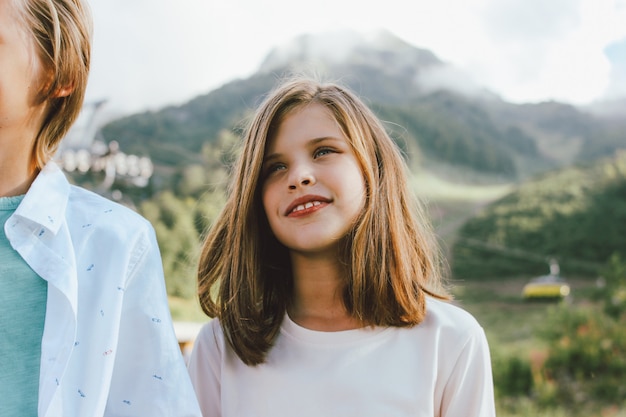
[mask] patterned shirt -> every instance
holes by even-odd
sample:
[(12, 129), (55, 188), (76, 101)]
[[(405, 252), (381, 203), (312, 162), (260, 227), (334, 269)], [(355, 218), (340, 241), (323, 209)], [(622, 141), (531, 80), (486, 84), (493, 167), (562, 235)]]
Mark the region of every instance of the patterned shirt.
[(70, 185), (56, 164), (50, 162), (40, 173), (15, 212), (5, 224), (5, 232), (13, 247), (37, 274), (48, 282), (47, 310), (42, 341), (39, 395), (39, 417), (151, 416), (156, 417), (200, 416), (199, 407), (176, 339), (168, 306), (160, 255), (153, 228), (146, 220), (131, 210), (81, 188)]

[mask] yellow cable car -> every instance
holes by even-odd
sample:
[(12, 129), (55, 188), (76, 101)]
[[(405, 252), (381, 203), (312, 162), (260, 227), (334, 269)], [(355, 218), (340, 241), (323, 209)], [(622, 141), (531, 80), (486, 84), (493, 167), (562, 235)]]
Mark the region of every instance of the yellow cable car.
[(523, 298), (528, 300), (531, 299), (561, 299), (567, 297), (570, 293), (570, 287), (564, 278), (557, 275), (545, 275), (531, 279), (524, 287), (522, 293)]

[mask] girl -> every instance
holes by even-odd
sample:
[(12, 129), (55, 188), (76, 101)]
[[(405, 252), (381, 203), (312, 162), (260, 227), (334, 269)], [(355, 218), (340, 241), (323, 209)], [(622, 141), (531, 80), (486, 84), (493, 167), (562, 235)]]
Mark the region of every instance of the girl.
[(435, 241), (421, 210), (412, 197), (407, 184), (407, 169), (400, 152), (372, 112), (352, 92), (335, 84), (323, 84), (307, 79), (293, 79), (278, 87), (262, 104), (248, 127), (227, 203), (206, 237), (198, 272), (200, 302), (206, 314), (217, 319), (207, 323), (198, 336), (188, 368), (205, 417), (279, 416), (495, 416), (489, 351), (483, 330), (469, 314), (447, 302), (449, 297), (442, 288)]
[(61, 140), (80, 112), (88, 79), (91, 45), (91, 19), (86, 4), (79, 0), (0, 0), (0, 224), (0, 417), (14, 417), (199, 416), (200, 412), (173, 329), (167, 302), (159, 251), (153, 229), (147, 221), (128, 209), (69, 183), (64, 175), (51, 159)]

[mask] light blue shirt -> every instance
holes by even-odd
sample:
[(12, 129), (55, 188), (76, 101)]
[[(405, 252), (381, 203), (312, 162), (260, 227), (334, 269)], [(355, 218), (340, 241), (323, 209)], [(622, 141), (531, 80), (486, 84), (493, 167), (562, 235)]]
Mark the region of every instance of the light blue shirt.
[(154, 231), (149, 222), (133, 211), (84, 189), (71, 185), (55, 163), (49, 163), (40, 172), (16, 210), (4, 225), (4, 231), (12, 246), (35, 272), (48, 283), (45, 321), (41, 347), (38, 411), (40, 417), (200, 417), (200, 411), (174, 331), (166, 295), (161, 259)]
[[(0, 417), (26, 417), (37, 416), (38, 393), (41, 346), (46, 308), (47, 282), (40, 278), (11, 246), (2, 228), (0, 232), (0, 397)], [(23, 196), (0, 198), (0, 225), (4, 225), (22, 201)]]

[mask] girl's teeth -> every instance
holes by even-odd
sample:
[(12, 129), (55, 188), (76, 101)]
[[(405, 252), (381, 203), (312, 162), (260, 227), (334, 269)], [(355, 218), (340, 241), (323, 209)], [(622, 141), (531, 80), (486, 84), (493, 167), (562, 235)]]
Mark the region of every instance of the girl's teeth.
[(295, 212), (303, 210), (310, 208), (314, 206), (319, 206), (321, 203), (319, 201), (315, 201), (313, 202), (309, 202), (305, 204), (299, 205), (293, 210)]

